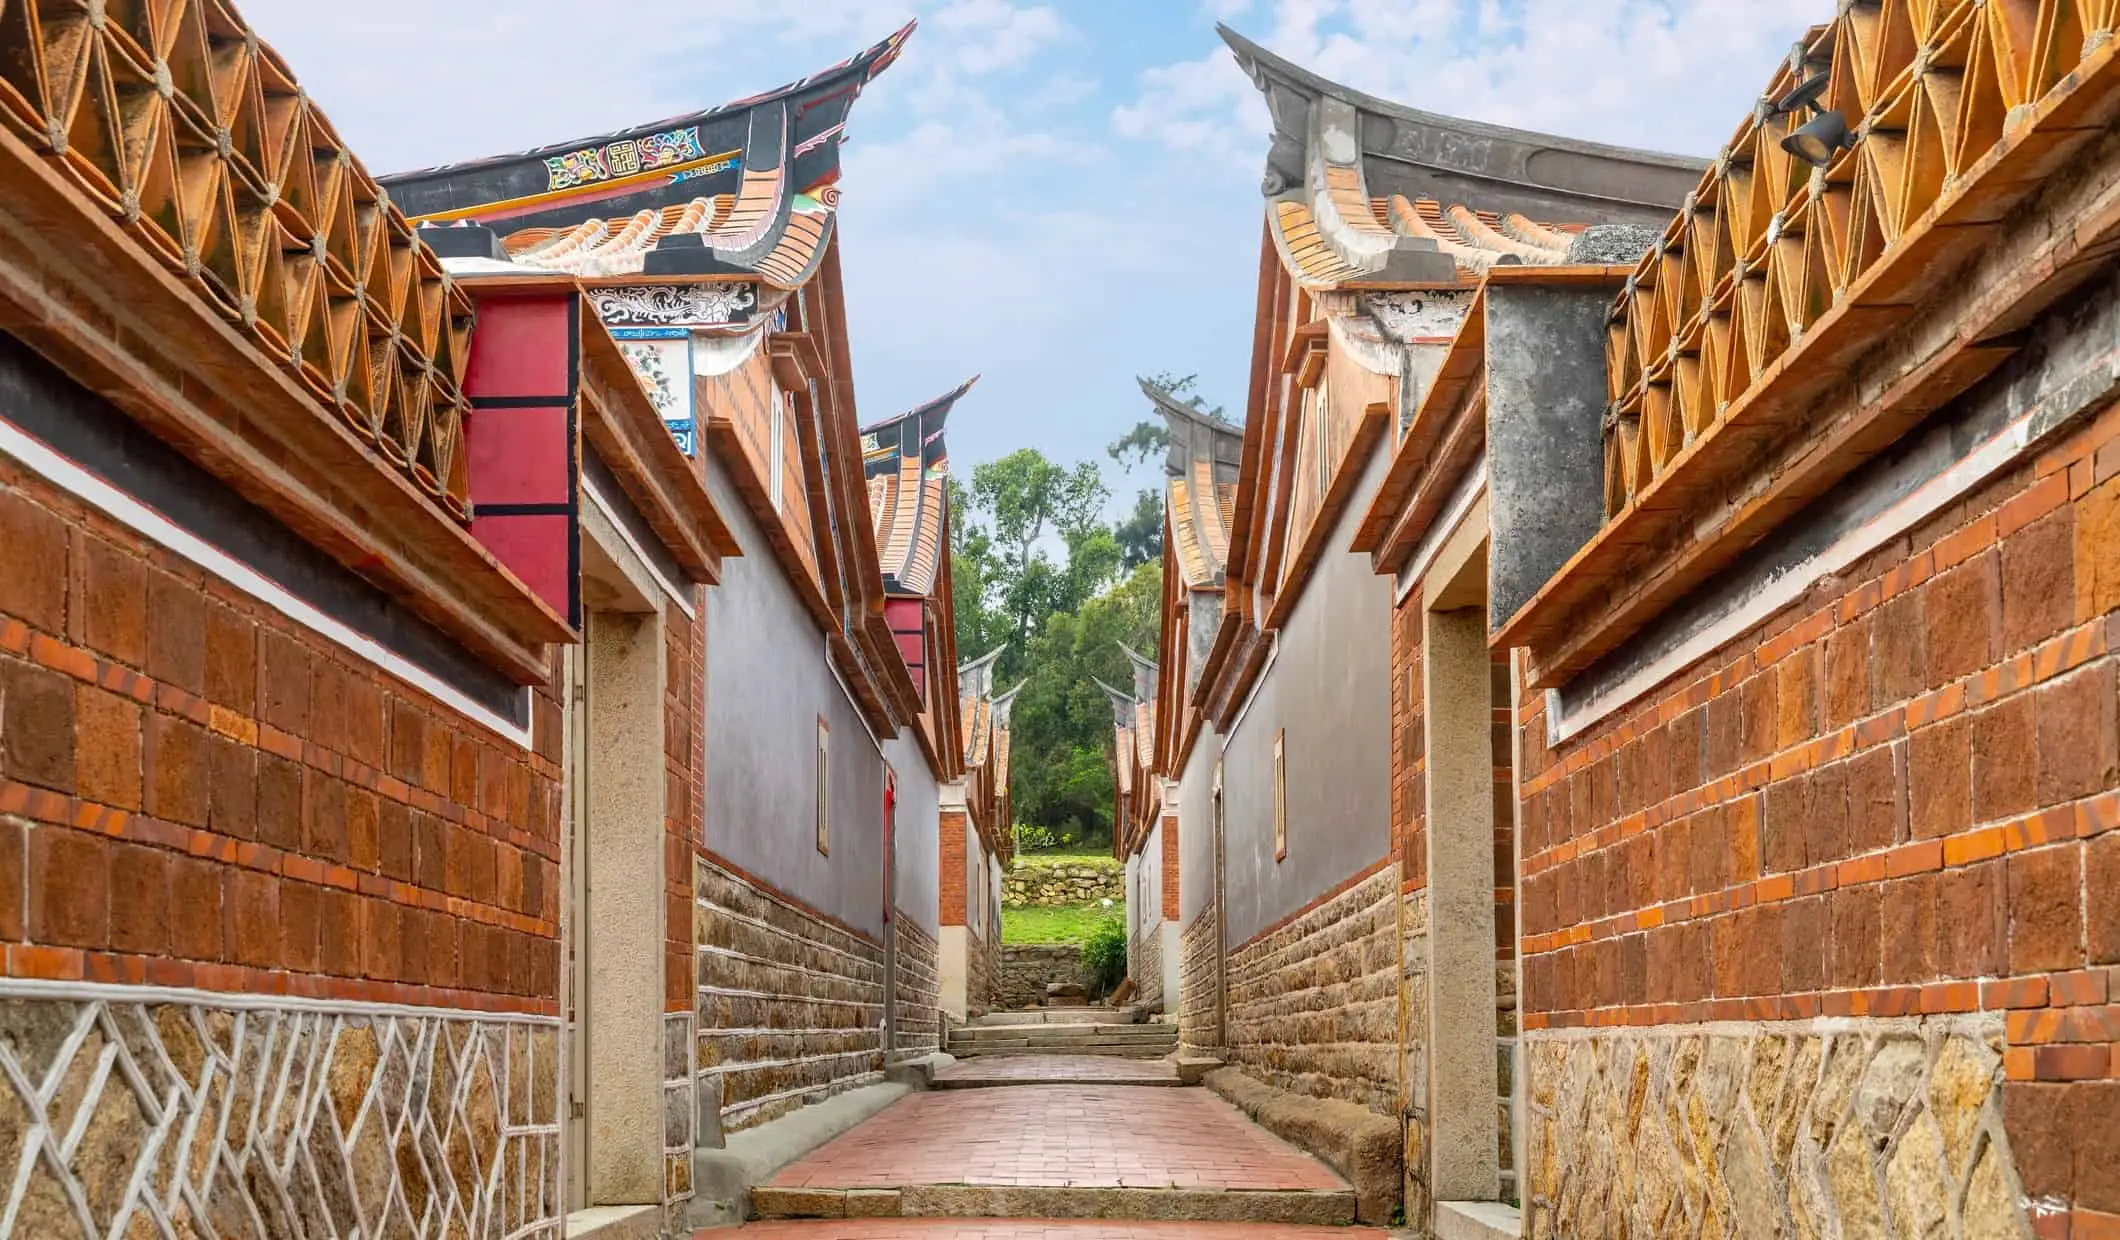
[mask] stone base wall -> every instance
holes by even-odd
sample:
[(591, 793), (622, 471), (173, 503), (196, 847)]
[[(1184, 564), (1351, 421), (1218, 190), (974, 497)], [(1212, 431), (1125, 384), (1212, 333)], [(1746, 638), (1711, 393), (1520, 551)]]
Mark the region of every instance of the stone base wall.
[(1150, 919), (1143, 927), (1141, 936), (1130, 946), (1129, 975), (1136, 984), (1135, 1002), (1153, 1010), (1161, 1010), (1165, 1001), (1163, 990), (1163, 945), (1162, 922)]
[(966, 957), (967, 967), (967, 1012), (969, 1017), (975, 1018), (986, 1014), (995, 1008), (997, 1001), (996, 988), (1002, 971), (999, 965), (999, 946), (973, 933), (968, 936)]
[(2003, 1124), (2003, 1020), (1999, 1012), (1949, 1017), (1737, 1023), (1528, 1035), (1528, 1193), (1525, 1237), (1716, 1235), (1856, 1238), (1914, 1236), (1969, 1240), (2029, 1240), (2033, 1234)]
[(1430, 1026), (1431, 994), (1429, 984), (1430, 941), (1428, 892), (1424, 888), (1403, 892), (1399, 900), (1400, 967), (1398, 977), (1398, 1014), (1400, 1073), (1400, 1112), (1404, 1134), (1403, 1162), (1405, 1218), (1425, 1224), (1431, 1217), (1432, 1199), (1430, 1173), (1427, 1042)]
[(1216, 1027), (1216, 973), (1219, 950), (1219, 925), (1218, 908), (1210, 903), (1181, 932), (1180, 992), (1178, 1012), (1181, 1047), (1188, 1052), (1203, 1053), (1218, 1048), (1219, 1031)]
[(1012, 1009), (1035, 1007), (1045, 1003), (1048, 985), (1058, 983), (1076, 983), (1088, 986), (1089, 980), (1083, 968), (1080, 949), (1070, 945), (1011, 945), (1002, 947), (998, 1002), (1003, 1008)]
[(692, 1150), (699, 1144), (697, 1128), (696, 1073), (692, 1062), (695, 1040), (693, 1012), (666, 1013), (663, 1022), (664, 1236), (675, 1236), (685, 1234), (685, 1213), (694, 1194)]
[(892, 1060), (915, 1058), (941, 1049), (939, 944), (935, 938), (901, 911), (894, 911), (893, 930), (896, 953), (895, 989), (896, 1015)]
[[(173, 1002), (149, 989), (73, 985), (63, 999), (24, 983), (0, 981), (0, 1140), (12, 1180), (21, 1139), (52, 1143), (28, 1164), (11, 1235), (44, 1238), (109, 1235), (260, 1235), (279, 1237), (499, 1235), (559, 1238), (561, 1230), (558, 1020), (289, 1000), (253, 1005), (239, 995), (211, 1003)], [(79, 1134), (69, 1158), (51, 1156), (73, 1131)], [(52, 1083), (49, 1101), (20, 1086)]]
[(885, 1056), (882, 1042), (883, 956), (881, 945), (829, 922), (702, 858), (696, 865), (698, 966), (698, 1068), (703, 1107), (717, 1107), (724, 1132), (741, 1130), (845, 1090), (881, 1079)]
[(1291, 1092), (1351, 1102), (1386, 1115), (1398, 1114), (1398, 980), (1400, 958), (1397, 867), (1389, 864), (1232, 952), (1229, 961), (1229, 1061), (1257, 1079)]

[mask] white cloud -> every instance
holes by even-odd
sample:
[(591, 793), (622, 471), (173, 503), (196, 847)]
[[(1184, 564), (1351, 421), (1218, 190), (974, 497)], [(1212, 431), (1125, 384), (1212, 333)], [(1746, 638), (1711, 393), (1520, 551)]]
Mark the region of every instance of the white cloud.
[(951, 62), (962, 72), (975, 76), (1021, 65), (1043, 47), (1063, 37), (1067, 30), (1055, 10), (1043, 5), (1019, 6), (1003, 0), (956, 0), (935, 13), (932, 24), (957, 46)]

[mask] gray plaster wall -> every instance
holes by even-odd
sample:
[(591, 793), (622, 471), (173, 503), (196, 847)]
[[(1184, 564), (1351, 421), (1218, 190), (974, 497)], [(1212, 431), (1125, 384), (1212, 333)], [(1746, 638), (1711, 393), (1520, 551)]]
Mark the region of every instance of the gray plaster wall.
[[(711, 496), (727, 519), (744, 554), (724, 561), (721, 585), (706, 592), (707, 770), (704, 823), (706, 847), (787, 895), (878, 937), (883, 930), (882, 755), (828, 661), (824, 636), (794, 592), (760, 530), (722, 470), (709, 459), (707, 479)], [(815, 847), (813, 749), (820, 715), (831, 729), (829, 856)]]
[[(1369, 462), (1300, 601), (1281, 631), (1275, 658), (1223, 748), (1227, 941), (1234, 948), (1387, 854), (1389, 846), (1392, 581), (1373, 572), (1368, 556), (1343, 551), (1388, 464), (1389, 452), (1380, 447)], [(1272, 748), (1275, 734), (1285, 730), (1287, 858), (1275, 861)]]
[(1598, 531), (1603, 522), (1604, 459), (1602, 422), (1606, 401), (1604, 318), (1612, 300), (1611, 288), (1492, 285), (1487, 290), (1487, 469), (1491, 511), (1490, 628), (1498, 628)]
[(898, 791), (894, 864), (894, 898), (899, 908), (932, 935), (939, 930), (940, 811), (939, 786), (916, 740), (909, 729), (884, 745), (885, 755), (896, 775)]
[(1221, 751), (1220, 738), (1211, 726), (1204, 726), (1182, 773), (1179, 788), (1180, 903), (1181, 925), (1189, 925), (1213, 899), (1213, 790), (1214, 768)]

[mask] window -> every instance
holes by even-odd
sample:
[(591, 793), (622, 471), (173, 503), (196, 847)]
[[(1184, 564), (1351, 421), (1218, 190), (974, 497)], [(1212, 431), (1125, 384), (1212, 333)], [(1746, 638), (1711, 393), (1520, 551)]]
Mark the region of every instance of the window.
[(1285, 729), (1276, 732), (1273, 749), (1273, 797), (1275, 858), (1277, 862), (1285, 860), (1287, 853), (1287, 821), (1285, 763)]
[(826, 721), (820, 716), (817, 721), (815, 776), (815, 840), (817, 852), (828, 856), (830, 823), (829, 806), (829, 789), (830, 730)]
[(1314, 393), (1314, 435), (1317, 449), (1318, 469), (1318, 492), (1321, 500), (1330, 489), (1336, 446), (1331, 437), (1328, 405), (1329, 393), (1328, 380), (1321, 377)]
[(782, 510), (784, 497), (786, 403), (783, 392), (776, 384), (771, 389), (771, 413), (769, 487), (771, 502), (776, 511)]

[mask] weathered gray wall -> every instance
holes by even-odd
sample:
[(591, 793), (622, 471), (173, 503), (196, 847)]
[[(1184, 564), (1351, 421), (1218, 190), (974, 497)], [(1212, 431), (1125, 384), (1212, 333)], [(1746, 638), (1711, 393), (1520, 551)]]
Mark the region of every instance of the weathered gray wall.
[(1613, 298), (1611, 288), (1494, 285), (1487, 289), (1488, 487), (1491, 507), (1490, 624), (1496, 628), (1517, 611), (1603, 524), (1604, 472), (1602, 421), (1606, 399), (1604, 318)]
[(938, 785), (915, 739), (908, 730), (883, 746), (897, 778), (898, 791), (894, 867), (894, 898), (900, 910), (913, 917), (931, 939), (939, 930), (940, 811)]
[[(725, 561), (721, 586), (707, 592), (707, 782), (705, 838), (706, 847), (785, 893), (874, 936), (883, 933), (882, 758), (827, 660), (824, 637), (794, 592), (739, 495), (710, 459), (708, 486), (745, 554)], [(815, 728), (820, 714), (831, 728), (831, 821), (829, 857), (816, 851), (813, 825)]]
[(1221, 742), (1213, 728), (1204, 726), (1181, 776), (1179, 792), (1180, 897), (1181, 925), (1189, 925), (1213, 899), (1214, 835), (1213, 779)]
[[(1386, 855), (1389, 850), (1392, 583), (1372, 570), (1368, 556), (1342, 552), (1389, 460), (1381, 446), (1368, 465), (1302, 597), (1280, 634), (1278, 654), (1225, 746), (1224, 793), (1227, 942), (1233, 949)], [(1286, 729), (1287, 857), (1278, 863), (1274, 857), (1273, 748), (1275, 732)]]

